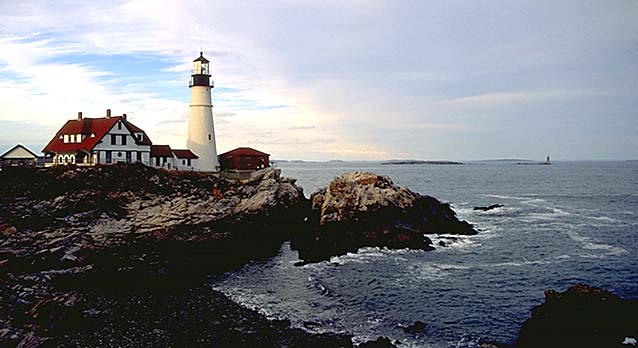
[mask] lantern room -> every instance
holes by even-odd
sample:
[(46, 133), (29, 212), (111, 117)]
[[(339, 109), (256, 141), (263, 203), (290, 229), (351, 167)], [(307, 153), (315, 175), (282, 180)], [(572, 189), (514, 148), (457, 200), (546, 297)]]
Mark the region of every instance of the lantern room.
[(188, 87), (199, 86), (212, 87), (212, 84), (210, 82), (210, 78), (209, 61), (203, 57), (203, 52), (200, 52), (200, 56), (193, 61), (193, 69), (190, 83)]

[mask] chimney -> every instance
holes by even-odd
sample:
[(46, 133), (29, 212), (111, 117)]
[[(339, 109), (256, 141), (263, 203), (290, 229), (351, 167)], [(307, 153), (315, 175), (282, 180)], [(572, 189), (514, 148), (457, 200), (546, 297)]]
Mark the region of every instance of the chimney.
[(77, 120), (78, 118), (78, 120), (82, 120), (83, 118), (82, 112), (78, 112)]
[(106, 119), (110, 119), (111, 115), (111, 109), (107, 109), (106, 112)]
[(127, 115), (125, 112), (122, 116), (125, 121), (127, 120)]

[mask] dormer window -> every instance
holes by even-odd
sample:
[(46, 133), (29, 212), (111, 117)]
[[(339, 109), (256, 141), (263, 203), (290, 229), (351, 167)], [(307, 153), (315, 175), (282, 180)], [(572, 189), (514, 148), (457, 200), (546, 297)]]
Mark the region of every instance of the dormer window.
[(65, 143), (69, 143), (69, 136), (68, 134), (64, 134), (63, 142)]
[(91, 133), (90, 137), (93, 138), (95, 137), (95, 133)]
[(137, 135), (138, 141), (142, 142), (143, 140), (143, 133), (138, 133)]

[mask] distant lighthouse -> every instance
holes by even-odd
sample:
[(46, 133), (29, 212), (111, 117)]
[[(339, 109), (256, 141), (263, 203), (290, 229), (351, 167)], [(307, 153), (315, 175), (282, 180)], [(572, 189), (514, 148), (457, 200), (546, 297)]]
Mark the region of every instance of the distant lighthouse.
[(216, 148), (212, 106), (211, 92), (213, 85), (210, 79), (209, 61), (204, 57), (201, 51), (200, 56), (194, 60), (193, 71), (189, 85), (192, 92), (188, 123), (188, 131), (187, 148), (191, 150), (198, 155), (197, 166), (200, 171), (219, 171), (219, 165)]

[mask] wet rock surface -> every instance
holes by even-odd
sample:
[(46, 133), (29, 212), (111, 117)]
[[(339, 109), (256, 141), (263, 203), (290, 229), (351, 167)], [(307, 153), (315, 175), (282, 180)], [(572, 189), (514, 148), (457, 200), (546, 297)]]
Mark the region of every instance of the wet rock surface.
[(470, 235), (478, 233), (469, 223), (457, 219), (456, 214), (447, 203), (443, 203), (435, 198), (418, 194), (406, 188), (395, 185), (389, 177), (366, 172), (350, 172), (337, 177), (326, 187), (312, 194), (311, 199), (313, 211), (309, 221), (310, 227), (293, 235), (292, 247), (299, 251), (299, 257), (306, 262), (314, 262), (328, 259), (333, 256), (356, 251), (359, 247), (371, 246), (432, 250), (432, 241), (423, 234), (455, 234)]
[(519, 334), (518, 348), (546, 347), (630, 347), (622, 343), (629, 338), (638, 338), (638, 300), (622, 299), (612, 293), (602, 289), (581, 284), (577, 284), (560, 293), (550, 289), (545, 292), (545, 303), (532, 309), (532, 315), (523, 325)]

